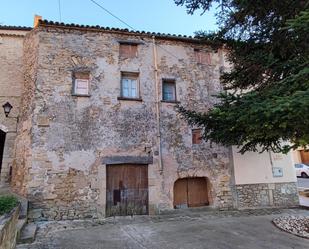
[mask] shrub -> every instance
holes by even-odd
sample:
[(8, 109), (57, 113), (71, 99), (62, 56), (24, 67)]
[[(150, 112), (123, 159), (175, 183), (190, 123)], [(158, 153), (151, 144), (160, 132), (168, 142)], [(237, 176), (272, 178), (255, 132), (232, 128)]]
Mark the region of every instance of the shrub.
[(0, 196), (0, 215), (4, 215), (2, 214), (6, 213), (10, 211), (17, 205), (18, 201), (16, 197), (12, 196)]

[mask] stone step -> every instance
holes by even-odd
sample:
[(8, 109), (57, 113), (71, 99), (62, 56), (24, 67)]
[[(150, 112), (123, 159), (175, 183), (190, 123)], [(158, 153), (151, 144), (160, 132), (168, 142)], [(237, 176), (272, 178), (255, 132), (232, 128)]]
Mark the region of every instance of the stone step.
[(17, 238), (19, 238), (22, 230), (26, 224), (27, 223), (27, 219), (25, 218), (23, 219), (19, 219), (17, 225)]
[(161, 210), (159, 214), (162, 215), (186, 215), (188, 213), (198, 213), (206, 211), (210, 212), (213, 211), (217, 211), (212, 207), (208, 206), (204, 206), (202, 207), (188, 208), (170, 209), (165, 210)]
[(25, 198), (18, 196), (18, 199), (21, 204), (21, 208), (19, 216), (20, 219), (24, 219), (27, 218), (28, 210), (28, 200)]
[(28, 225), (27, 223), (21, 231), (20, 236), (18, 242), (18, 243), (23, 244), (28, 243), (32, 243), (35, 239), (36, 234), (37, 230), (37, 225), (34, 223), (29, 223)]

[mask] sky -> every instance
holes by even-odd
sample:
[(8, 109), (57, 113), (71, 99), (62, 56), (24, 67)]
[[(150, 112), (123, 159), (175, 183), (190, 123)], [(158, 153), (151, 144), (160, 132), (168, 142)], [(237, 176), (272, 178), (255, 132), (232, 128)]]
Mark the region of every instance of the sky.
[[(216, 21), (214, 16), (215, 8), (214, 8), (200, 16), (201, 11), (197, 12), (193, 15), (187, 15), (185, 7), (175, 5), (174, 0), (94, 0), (98, 3), (131, 26), (136, 30), (187, 35), (193, 35), (195, 31), (205, 30), (208, 31), (216, 29)], [(60, 19), (58, 0), (0, 0), (0, 25), (25, 26), (33, 27), (33, 19), (35, 14), (40, 15), (45, 19), (53, 21), (59, 21)], [(61, 12), (61, 21), (65, 23), (72, 23), (88, 25), (96, 25), (120, 28), (128, 28), (127, 26), (101, 9), (89, 0), (60, 0)]]

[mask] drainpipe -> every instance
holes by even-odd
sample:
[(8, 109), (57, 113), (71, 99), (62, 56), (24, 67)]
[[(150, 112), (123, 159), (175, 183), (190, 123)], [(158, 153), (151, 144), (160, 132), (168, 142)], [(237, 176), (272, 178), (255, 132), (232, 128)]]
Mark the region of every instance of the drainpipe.
[(155, 36), (152, 36), (153, 48), (154, 68), (154, 75), (156, 90), (156, 115), (157, 135), (157, 139), (159, 158), (159, 171), (161, 175), (163, 172), (162, 152), (161, 139), (160, 119), (160, 100), (159, 96), (160, 88), (159, 90), (160, 85), (158, 80), (158, 76), (157, 57), (157, 49), (155, 41)]

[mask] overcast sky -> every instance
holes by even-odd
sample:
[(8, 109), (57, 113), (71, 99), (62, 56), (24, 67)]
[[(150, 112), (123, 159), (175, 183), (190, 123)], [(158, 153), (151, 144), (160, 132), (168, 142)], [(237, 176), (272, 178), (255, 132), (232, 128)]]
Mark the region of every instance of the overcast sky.
[[(137, 30), (142, 30), (147, 31), (191, 35), (196, 31), (201, 30), (216, 30), (216, 23), (214, 15), (214, 8), (210, 11), (201, 16), (199, 12), (192, 16), (187, 14), (185, 8), (176, 6), (173, 0), (95, 0), (95, 1), (126, 22)], [(0, 0), (1, 4), (0, 11), (0, 21), (1, 25), (29, 26), (33, 26), (33, 16), (36, 14), (43, 16), (43, 19), (55, 21), (59, 21), (60, 17), (58, 5), (58, 0)], [(101, 9), (89, 0), (60, 0), (61, 4), (61, 16), (62, 22), (69, 23), (73, 23), (89, 25), (96, 25), (123, 28), (128, 28), (128, 27)]]

